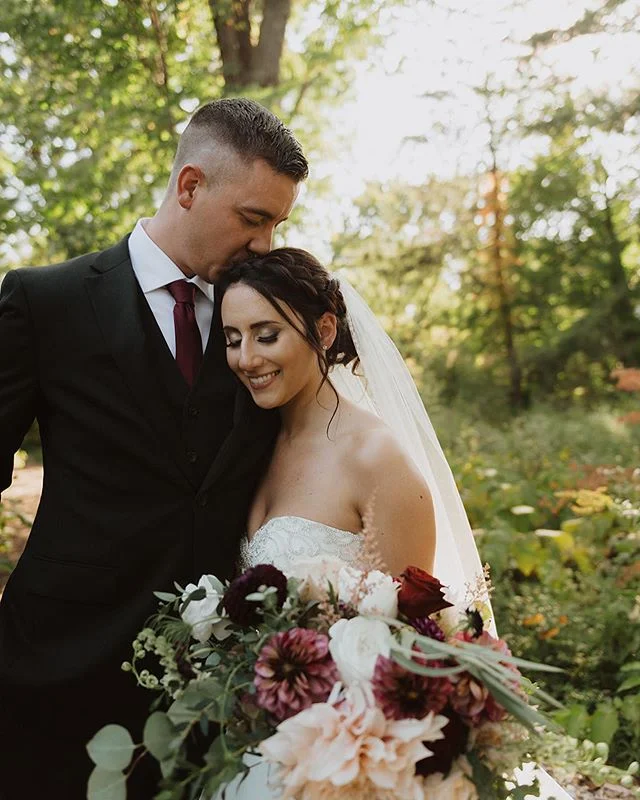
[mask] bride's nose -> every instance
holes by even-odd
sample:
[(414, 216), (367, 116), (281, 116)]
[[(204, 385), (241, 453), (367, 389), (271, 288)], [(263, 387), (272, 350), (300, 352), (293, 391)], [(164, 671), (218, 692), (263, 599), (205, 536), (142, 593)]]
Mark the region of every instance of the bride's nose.
[(242, 371), (250, 371), (260, 366), (263, 360), (254, 347), (253, 343), (242, 341), (240, 348), (240, 352), (238, 366)]

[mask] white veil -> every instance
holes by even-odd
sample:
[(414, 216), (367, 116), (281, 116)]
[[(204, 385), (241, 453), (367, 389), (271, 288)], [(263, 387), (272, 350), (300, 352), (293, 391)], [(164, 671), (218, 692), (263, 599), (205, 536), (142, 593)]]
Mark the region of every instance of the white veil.
[(345, 301), (349, 326), (360, 361), (355, 376), (349, 367), (337, 366), (332, 369), (330, 378), (337, 391), (360, 406), (373, 411), (390, 427), (400, 444), (416, 463), (431, 491), (436, 515), (436, 544), (435, 575), (462, 601), (469, 588), (477, 596), (480, 587), (484, 587), (484, 602), (490, 607), (483, 576), (483, 570), (470, 525), (452, 473), (411, 375), (396, 347), (364, 300), (343, 275), (338, 275), (338, 281)]
[[(436, 542), (435, 575), (461, 602), (470, 590), (475, 599), (480, 597), (492, 616), (485, 624), (492, 634), (497, 635), (482, 566), (469, 522), (452, 473), (420, 396), (401, 355), (366, 303), (343, 275), (337, 275), (346, 306), (349, 326), (360, 361), (356, 376), (349, 367), (337, 366), (332, 369), (330, 378), (337, 391), (360, 406), (375, 412), (391, 429), (401, 445), (417, 464), (431, 491), (436, 515)], [(543, 769), (532, 763), (528, 763), (516, 772), (518, 785), (528, 785), (534, 777), (540, 781), (540, 800), (571, 800), (570, 796)]]

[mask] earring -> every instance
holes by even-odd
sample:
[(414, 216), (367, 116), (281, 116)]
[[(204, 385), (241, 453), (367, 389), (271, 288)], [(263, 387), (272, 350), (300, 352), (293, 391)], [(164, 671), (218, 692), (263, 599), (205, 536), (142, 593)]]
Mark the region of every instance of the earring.
[(328, 346), (326, 345), (322, 345), (322, 348), (325, 352), (328, 348)]

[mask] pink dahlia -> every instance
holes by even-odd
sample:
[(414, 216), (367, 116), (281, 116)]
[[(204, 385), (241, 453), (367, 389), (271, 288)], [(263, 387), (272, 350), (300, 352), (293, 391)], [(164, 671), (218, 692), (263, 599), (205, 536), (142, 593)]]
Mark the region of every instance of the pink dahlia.
[(274, 635), (260, 651), (255, 667), (254, 684), (257, 690), (256, 702), (260, 707), (269, 711), (279, 721), (285, 720), (314, 703), (326, 701), (339, 676), (337, 668), (329, 652), (329, 637), (305, 628), (294, 628)]
[[(439, 713), (446, 704), (453, 687), (447, 677), (428, 676), (420, 675), (404, 668), (388, 657), (378, 656), (372, 681), (373, 693), (377, 703), (387, 719), (405, 719), (409, 718), (422, 719), (430, 712)], [(443, 665), (438, 662), (430, 662), (420, 659), (421, 663), (437, 667)]]

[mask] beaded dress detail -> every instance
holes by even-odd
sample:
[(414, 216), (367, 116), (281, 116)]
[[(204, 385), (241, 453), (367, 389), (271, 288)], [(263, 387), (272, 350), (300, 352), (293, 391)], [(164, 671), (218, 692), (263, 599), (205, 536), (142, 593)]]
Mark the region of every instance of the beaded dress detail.
[(319, 522), (295, 516), (278, 516), (267, 521), (254, 533), (250, 540), (246, 538), (242, 539), (239, 561), (239, 570), (243, 571), (258, 564), (267, 563), (275, 566), (286, 574), (293, 563), (303, 558), (322, 557), (338, 559), (348, 565), (357, 565), (362, 542), (359, 535), (328, 526)]

